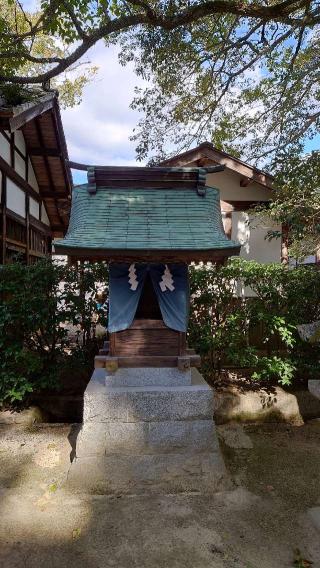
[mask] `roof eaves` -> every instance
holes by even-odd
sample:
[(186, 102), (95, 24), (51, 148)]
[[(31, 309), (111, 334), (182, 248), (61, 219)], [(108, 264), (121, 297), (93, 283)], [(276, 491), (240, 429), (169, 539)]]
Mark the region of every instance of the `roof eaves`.
[(11, 132), (13, 132), (18, 129), (31, 120), (42, 114), (54, 106), (54, 101), (57, 97), (55, 93), (47, 93), (39, 98), (38, 101), (26, 102), (16, 106), (4, 106), (0, 107), (0, 124), (6, 128)]
[[(205, 157), (221, 163), (221, 158), (226, 159), (229, 163), (224, 163), (227, 169), (234, 171), (238, 171), (236, 164), (248, 170), (247, 178), (258, 183), (263, 186), (272, 189), (272, 184), (274, 177), (270, 174), (235, 157), (217, 148), (211, 143), (206, 141), (196, 147), (163, 161), (158, 165), (169, 165), (175, 163), (179, 160), (183, 160), (192, 159), (193, 155), (195, 160), (200, 152), (204, 158)], [(252, 172), (251, 178), (250, 176), (250, 172)], [(212, 156), (214, 152), (215, 156)]]

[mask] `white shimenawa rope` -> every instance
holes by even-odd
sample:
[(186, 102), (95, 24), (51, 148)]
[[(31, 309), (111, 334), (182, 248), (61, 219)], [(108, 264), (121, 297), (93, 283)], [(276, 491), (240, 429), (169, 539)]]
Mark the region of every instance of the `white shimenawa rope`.
[(136, 290), (138, 286), (138, 282), (136, 272), (135, 263), (131, 264), (128, 271), (129, 279), (130, 289), (134, 291)]
[(160, 282), (159, 281), (159, 285), (160, 287), (162, 292), (165, 292), (167, 288), (168, 289), (172, 292), (175, 288), (173, 284), (173, 277), (167, 265), (165, 265), (165, 269)]

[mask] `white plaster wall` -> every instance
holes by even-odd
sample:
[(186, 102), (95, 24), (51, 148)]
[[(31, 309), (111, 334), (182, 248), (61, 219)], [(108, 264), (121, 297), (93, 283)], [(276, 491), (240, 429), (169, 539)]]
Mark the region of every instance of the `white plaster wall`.
[(220, 172), (213, 174), (208, 174), (206, 180), (207, 185), (210, 186), (217, 187), (220, 191), (220, 199), (224, 200), (228, 199), (241, 201), (242, 200), (246, 201), (251, 200), (267, 200), (272, 198), (272, 191), (256, 183), (254, 183), (246, 187), (241, 187), (240, 182), (243, 176), (235, 172), (225, 170), (224, 172)]
[[(271, 222), (269, 226), (248, 226), (247, 222), (249, 218), (246, 212), (237, 211), (232, 213), (232, 239), (239, 241), (242, 246), (240, 256), (247, 260), (255, 260), (262, 263), (281, 262), (281, 243), (280, 239), (274, 239), (269, 242), (265, 238), (267, 231), (273, 227)], [(217, 187), (220, 191), (220, 198), (223, 202), (225, 200), (244, 201), (264, 201), (272, 198), (272, 191), (255, 183), (245, 187), (240, 186), (241, 175), (235, 172), (227, 171), (207, 175), (207, 185)], [(251, 217), (249, 221), (254, 221)]]
[(29, 205), (29, 211), (32, 216), (39, 220), (39, 203), (36, 201), (31, 197), (30, 196)]
[(30, 158), (28, 158), (28, 182), (34, 190), (38, 193), (39, 193), (39, 187), (37, 181), (32, 164), (31, 163)]
[[(257, 223), (252, 215), (245, 212), (232, 212), (232, 239), (238, 241), (241, 245), (240, 257), (246, 260), (254, 260), (263, 263), (281, 262), (281, 239), (273, 239), (269, 241), (265, 239), (268, 229), (273, 228), (278, 231), (280, 227), (272, 223), (262, 226), (255, 226)], [(237, 286), (237, 292), (240, 297), (253, 297), (255, 295), (250, 288), (244, 286), (239, 282)]]
[(259, 221), (257, 222), (254, 217), (246, 212), (232, 212), (232, 239), (236, 240), (242, 245), (240, 255), (243, 258), (247, 260), (256, 260), (263, 263), (281, 262), (281, 239), (266, 240), (267, 231), (271, 229), (280, 230), (281, 228), (270, 221), (270, 223), (262, 225)]
[(25, 193), (9, 178), (7, 178), (7, 205), (8, 209), (9, 209), (25, 218)]
[(0, 155), (6, 162), (10, 164), (11, 163), (10, 144), (2, 134), (0, 134)]
[(41, 212), (41, 221), (45, 224), (49, 226), (50, 226), (50, 222), (45, 208), (44, 203), (42, 203)]
[(26, 177), (26, 165), (24, 160), (16, 151), (15, 153), (15, 157), (14, 161), (15, 165), (15, 170), (24, 180)]
[(19, 130), (16, 130), (14, 134), (14, 138), (15, 144), (19, 150), (23, 153), (24, 157), (26, 154), (26, 147), (23, 133)]

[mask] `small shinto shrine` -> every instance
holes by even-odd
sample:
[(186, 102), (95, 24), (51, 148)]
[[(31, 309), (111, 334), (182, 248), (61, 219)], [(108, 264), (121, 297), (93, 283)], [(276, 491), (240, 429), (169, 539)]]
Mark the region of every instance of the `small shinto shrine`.
[(103, 260), (109, 262), (109, 303), (108, 326), (109, 340), (95, 362), (96, 369), (85, 393), (83, 427), (77, 443), (76, 460), (71, 469), (70, 480), (76, 482), (77, 476), (87, 477), (90, 483), (110, 491), (144, 491), (148, 486), (163, 491), (197, 490), (201, 486), (215, 491), (224, 475), (223, 461), (219, 453), (213, 420), (213, 392), (196, 369), (201, 359), (186, 342), (189, 306), (188, 264), (198, 261), (220, 263), (230, 256), (239, 254), (240, 246), (225, 235), (222, 223), (219, 192), (216, 188), (206, 186), (206, 174), (224, 169), (218, 166), (207, 168), (174, 168), (154, 167), (146, 168), (88, 167), (88, 183), (74, 188), (69, 229), (65, 238), (54, 242), (55, 251), (77, 260)]
[[(120, 367), (149, 367), (198, 366), (199, 358), (187, 347), (186, 338), (189, 306), (188, 263), (201, 261), (223, 262), (226, 257), (238, 254), (240, 247), (225, 236), (222, 224), (218, 189), (205, 186), (206, 169), (202, 168), (134, 168), (96, 167), (88, 171), (88, 183), (75, 188), (73, 194), (70, 226), (65, 239), (55, 241), (55, 250), (72, 258), (92, 260), (102, 259), (110, 262), (109, 301), (109, 317), (108, 328), (110, 336), (109, 355), (96, 360), (98, 366), (106, 364), (109, 369)], [(218, 171), (224, 168), (217, 166), (207, 170)]]

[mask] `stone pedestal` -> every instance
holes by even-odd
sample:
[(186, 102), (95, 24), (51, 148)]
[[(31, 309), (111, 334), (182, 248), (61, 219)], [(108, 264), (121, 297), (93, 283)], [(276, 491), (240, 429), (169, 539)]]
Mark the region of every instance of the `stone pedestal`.
[(226, 487), (227, 477), (216, 434), (213, 419), (213, 392), (197, 370), (180, 371), (174, 368), (140, 368), (128, 369), (120, 368), (114, 373), (106, 374), (104, 369), (96, 369), (85, 393), (83, 425), (77, 441), (75, 459), (70, 469), (68, 483), (76, 489), (100, 493), (143, 493), (147, 491), (171, 493), (189, 491), (215, 492)]

